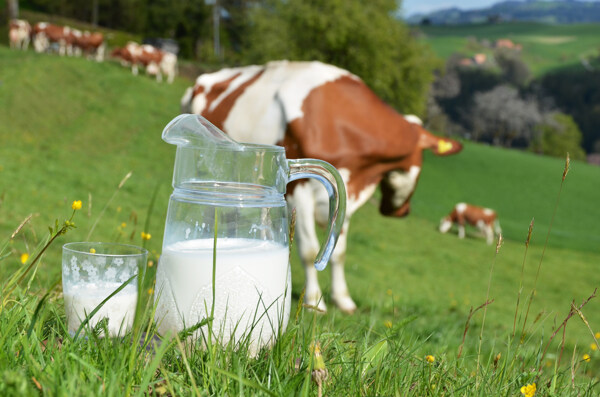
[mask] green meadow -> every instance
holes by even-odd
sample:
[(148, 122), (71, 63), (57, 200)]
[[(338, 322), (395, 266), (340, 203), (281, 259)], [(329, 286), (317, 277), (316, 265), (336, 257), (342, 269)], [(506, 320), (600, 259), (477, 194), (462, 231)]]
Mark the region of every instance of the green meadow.
[(461, 53), (467, 56), (482, 52), (492, 55), (492, 50), (483, 48), (480, 44), (474, 43), (473, 38), (479, 43), (485, 38), (493, 44), (495, 40), (505, 38), (523, 46), (522, 53), (522, 59), (531, 69), (534, 76), (538, 77), (550, 71), (563, 68), (582, 68), (581, 58), (588, 60), (598, 57), (598, 49), (597, 38), (600, 33), (600, 26), (596, 24), (555, 25), (526, 22), (471, 25), (426, 26), (420, 26), (416, 29), (421, 30), (423, 41), (430, 45), (434, 53), (443, 59), (454, 53)]
[[(319, 340), (329, 378), (321, 384), (323, 395), (443, 395), (518, 396), (522, 386), (536, 382), (539, 395), (597, 395), (600, 352), (592, 348), (594, 333), (600, 331), (600, 299), (592, 299), (580, 309), (589, 326), (576, 314), (570, 318), (564, 334), (560, 326), (572, 307), (586, 301), (600, 284), (600, 208), (600, 168), (573, 161), (561, 189), (565, 160), (468, 143), (461, 154), (443, 159), (427, 153), (409, 217), (400, 220), (379, 216), (377, 194), (351, 219), (346, 270), (350, 290), (360, 309), (353, 315), (342, 314), (329, 303), (329, 272), (320, 275), (329, 311), (320, 315), (301, 307), (303, 272), (296, 255), (292, 256), (293, 303), (290, 324), (273, 349), (252, 360), (241, 350), (211, 348), (201, 351), (191, 341), (167, 340), (154, 349), (151, 307), (143, 313), (135, 329), (122, 340), (98, 337), (94, 331), (86, 331), (85, 338), (73, 339), (67, 334), (60, 280), (61, 244), (73, 241), (117, 241), (146, 246), (154, 263), (148, 270), (151, 276), (160, 253), (165, 215), (170, 192), (175, 148), (160, 139), (163, 127), (179, 113), (179, 100), (191, 82), (178, 77), (172, 85), (160, 84), (145, 75), (135, 76), (117, 63), (13, 51), (0, 46), (0, 241), (7, 239), (6, 249), (0, 252), (0, 273), (3, 283), (0, 311), (0, 393), (18, 395), (318, 395), (318, 384), (310, 378), (316, 364), (309, 345)], [(464, 240), (458, 240), (455, 229), (444, 235), (437, 231), (438, 221), (460, 200), (497, 209), (505, 239), (498, 253), (470, 228)], [(33, 259), (50, 236), (47, 228), (70, 218), (74, 199), (84, 203), (73, 219), (77, 227), (56, 238), (14, 292), (5, 288), (12, 274), (22, 268), (21, 255), (27, 252)], [(535, 219), (529, 247), (524, 246), (531, 219)], [(470, 311), (488, 300), (494, 301), (469, 317)], [(31, 214), (31, 218), (12, 239), (13, 231)], [(149, 241), (141, 240), (142, 231), (152, 234)], [(518, 311), (516, 305), (521, 284), (522, 290)]]

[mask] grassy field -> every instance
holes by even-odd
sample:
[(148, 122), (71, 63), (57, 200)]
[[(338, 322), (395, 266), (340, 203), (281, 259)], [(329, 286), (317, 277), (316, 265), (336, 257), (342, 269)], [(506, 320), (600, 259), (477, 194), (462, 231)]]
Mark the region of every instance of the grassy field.
[[(347, 259), (347, 278), (359, 309), (354, 316), (343, 315), (330, 305), (326, 316), (301, 310), (272, 352), (263, 353), (258, 360), (249, 359), (239, 352), (201, 351), (166, 341), (152, 354), (135, 343), (89, 337), (75, 341), (66, 334), (60, 284), (43, 296), (60, 276), (61, 244), (85, 239), (98, 220), (90, 240), (129, 242), (148, 246), (155, 261), (160, 252), (175, 149), (159, 139), (163, 126), (179, 113), (179, 99), (190, 82), (178, 78), (173, 85), (160, 84), (144, 76), (134, 76), (117, 64), (0, 49), (0, 240), (8, 237), (29, 213), (34, 217), (9, 244), (6, 258), (0, 253), (3, 280), (21, 266), (20, 254), (35, 256), (36, 246), (48, 236), (47, 226), (70, 217), (72, 200), (83, 200), (83, 208), (74, 215), (77, 228), (56, 239), (46, 252), (29, 289), (24, 283), (9, 296), (3, 287), (3, 305), (0, 310), (0, 388), (5, 394), (67, 394), (139, 395), (145, 393), (168, 394), (231, 395), (236, 394), (317, 395), (316, 387), (309, 378), (313, 364), (308, 345), (319, 339), (330, 377), (324, 385), (324, 395), (518, 395), (521, 386), (536, 381), (536, 369), (542, 365), (544, 374), (536, 382), (541, 395), (596, 395), (600, 353), (592, 349), (590, 331), (576, 315), (570, 322), (565, 337), (566, 345), (560, 366), (554, 368), (559, 353), (554, 342), (545, 356), (541, 353), (553, 331), (569, 313), (571, 300), (579, 304), (589, 297), (600, 282), (598, 209), (600, 169), (573, 162), (562, 190), (544, 259), (540, 261), (559, 190), (565, 161), (467, 143), (462, 154), (444, 159), (427, 155), (410, 217), (401, 220), (381, 217), (373, 199), (352, 218)], [(498, 209), (507, 240), (498, 254), (470, 231), (466, 240), (458, 240), (455, 233), (440, 235), (436, 230), (437, 222), (460, 199)], [(536, 286), (523, 345), (511, 339), (517, 297), (521, 280), (523, 287), (516, 338), (520, 337), (526, 298)], [(461, 357), (457, 358), (470, 308), (485, 303), (491, 274), (488, 306), (484, 323), (482, 309), (472, 317)], [(593, 332), (600, 331), (599, 301), (594, 299), (582, 309)], [(296, 257), (292, 258), (294, 307), (302, 291), (303, 275)], [(531, 218), (536, 217), (531, 247), (526, 252), (524, 243)], [(320, 276), (328, 300), (328, 271)], [(153, 194), (157, 190), (156, 205), (147, 220)], [(142, 230), (153, 236), (147, 243), (140, 240)], [(570, 383), (572, 363), (576, 374), (573, 388)], [(130, 171), (131, 176), (120, 189), (116, 188)], [(591, 354), (591, 362), (581, 361), (583, 353)], [(435, 362), (429, 365), (424, 356), (435, 355)], [(129, 336), (139, 341), (141, 328)], [(523, 278), (520, 272), (527, 252)]]
[(523, 46), (522, 57), (536, 77), (556, 69), (574, 67), (583, 69), (580, 58), (598, 57), (597, 37), (600, 33), (600, 26), (595, 24), (555, 25), (523, 22), (471, 25), (441, 26), (422, 26), (418, 28), (424, 34), (423, 40), (428, 43), (436, 54), (444, 59), (453, 53), (461, 53), (467, 56), (480, 52), (484, 52), (491, 55), (492, 51), (474, 43), (468, 38), (476, 38), (479, 44), (484, 38), (493, 43), (496, 39), (507, 38)]

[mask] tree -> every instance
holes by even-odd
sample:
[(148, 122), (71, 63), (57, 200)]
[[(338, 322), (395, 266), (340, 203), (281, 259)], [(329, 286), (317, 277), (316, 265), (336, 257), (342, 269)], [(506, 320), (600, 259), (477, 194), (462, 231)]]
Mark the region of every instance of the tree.
[(17, 19), (19, 16), (19, 1), (17, 0), (7, 0), (6, 5), (7, 5), (8, 17), (10, 19)]
[(496, 50), (494, 55), (495, 59), (502, 71), (504, 77), (507, 82), (521, 87), (526, 85), (531, 77), (531, 74), (527, 65), (522, 60), (518, 51), (511, 49), (501, 48)]
[(519, 97), (519, 93), (515, 88), (505, 85), (500, 85), (489, 91), (475, 94), (473, 98), (473, 105), (470, 112), (471, 116), (471, 123), (475, 140), (482, 140), (491, 142), (496, 145), (511, 147), (516, 138), (528, 142), (535, 137), (537, 131), (535, 127), (543, 120), (536, 100), (525, 100)]
[(571, 116), (559, 112), (548, 114), (543, 123), (538, 126), (539, 133), (536, 139), (533, 140), (531, 145), (530, 150), (543, 154), (558, 157), (564, 157), (568, 151), (571, 158), (577, 160), (586, 160), (585, 152), (581, 146), (582, 140), (582, 134), (577, 125)]
[(344, 68), (361, 77), (382, 99), (405, 113), (421, 113), (424, 108), (428, 86), (432, 79), (432, 71), (436, 64), (432, 54), (412, 36), (404, 24), (392, 17), (398, 6), (395, 0), (291, 0), (257, 0), (251, 9), (247, 35), (242, 48), (244, 59), (250, 63), (261, 63), (277, 59), (304, 60), (318, 60)]

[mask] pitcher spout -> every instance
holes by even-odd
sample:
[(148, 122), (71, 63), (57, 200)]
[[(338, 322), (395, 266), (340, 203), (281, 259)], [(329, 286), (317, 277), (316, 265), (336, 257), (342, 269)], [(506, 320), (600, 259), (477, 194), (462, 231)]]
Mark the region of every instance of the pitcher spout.
[(226, 147), (232, 150), (243, 150), (243, 146), (231, 138), (207, 120), (199, 115), (189, 114), (181, 114), (167, 124), (162, 133), (162, 138), (165, 142), (179, 146), (190, 147), (208, 147), (213, 146)]

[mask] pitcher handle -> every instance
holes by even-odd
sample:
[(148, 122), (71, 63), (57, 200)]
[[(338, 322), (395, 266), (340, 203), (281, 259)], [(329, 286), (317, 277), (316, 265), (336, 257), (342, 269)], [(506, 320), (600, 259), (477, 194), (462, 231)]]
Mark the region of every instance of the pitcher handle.
[(328, 228), (326, 242), (322, 246), (315, 260), (315, 268), (320, 271), (325, 268), (334, 249), (343, 226), (346, 209), (346, 191), (344, 182), (336, 168), (324, 161), (315, 159), (293, 159), (287, 160), (290, 169), (289, 182), (299, 179), (308, 178), (312, 178), (316, 179), (322, 183), (326, 189), (329, 197), (329, 203)]

